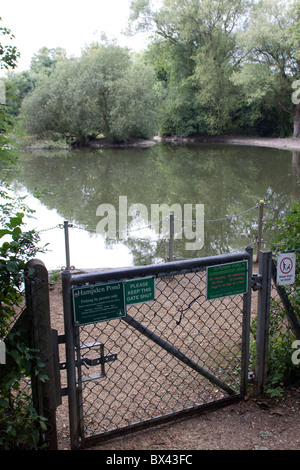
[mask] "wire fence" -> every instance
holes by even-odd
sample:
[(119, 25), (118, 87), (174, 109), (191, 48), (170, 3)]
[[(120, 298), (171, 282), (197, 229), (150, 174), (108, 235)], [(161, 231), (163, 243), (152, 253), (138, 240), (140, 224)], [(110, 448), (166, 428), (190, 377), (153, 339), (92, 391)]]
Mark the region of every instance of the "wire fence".
[[(70, 223), (68, 224), (69, 228), (73, 228), (85, 231), (91, 233), (96, 233), (100, 235), (108, 235), (112, 234), (123, 235), (128, 234), (128, 232), (133, 233), (145, 230), (149, 228), (154, 228), (154, 226), (159, 226), (162, 222), (172, 220), (169, 216), (163, 217), (157, 223), (149, 222), (148, 224), (128, 230), (104, 231), (100, 232), (99, 230), (93, 229), (89, 229), (85, 227)], [(209, 223), (220, 222), (237, 218), (259, 207), (258, 204), (250, 208), (239, 213), (231, 215), (216, 219), (207, 220), (199, 221), (205, 223), (203, 224)], [(59, 228), (62, 229), (64, 228), (64, 224), (60, 223), (53, 226), (43, 229), (36, 231), (39, 233), (41, 233)], [(196, 223), (200, 220), (192, 219), (181, 219), (174, 216), (174, 221)], [(275, 210), (280, 210), (278, 209), (272, 209)], [(267, 205), (264, 207), (268, 207)]]
[[(66, 265), (67, 269), (71, 268), (70, 258), (69, 229), (73, 229), (83, 231), (90, 234), (105, 238), (106, 237), (125, 240), (124, 239), (136, 238), (138, 236), (143, 239), (147, 239), (151, 236), (151, 232), (145, 233), (145, 231), (149, 230), (157, 232), (163, 224), (169, 224), (169, 233), (167, 238), (169, 250), (164, 259), (167, 261), (182, 259), (184, 257), (174, 254), (174, 239), (176, 239), (176, 234), (174, 237), (174, 227), (176, 223), (183, 224), (192, 224), (193, 228), (197, 224), (203, 224), (203, 226), (219, 223), (238, 220), (243, 216), (252, 212), (258, 211), (256, 222), (253, 222), (253, 227), (255, 235), (245, 243), (249, 246), (256, 247), (256, 262), (258, 262), (259, 253), (263, 245), (265, 246), (270, 243), (263, 238), (264, 208), (281, 216), (285, 215), (290, 211), (283, 211), (282, 209), (274, 207), (262, 200), (260, 202), (251, 207), (240, 212), (225, 216), (220, 218), (199, 220), (195, 219), (178, 218), (172, 213), (155, 222), (151, 221), (145, 224), (134, 226), (134, 220), (126, 229), (110, 231), (110, 230), (102, 231), (95, 229), (91, 229), (84, 226), (65, 221), (49, 227), (36, 231), (40, 234), (57, 229), (63, 229), (65, 233), (65, 245)], [(237, 252), (244, 248), (245, 244), (241, 240), (241, 246), (237, 249), (230, 249), (231, 252)]]

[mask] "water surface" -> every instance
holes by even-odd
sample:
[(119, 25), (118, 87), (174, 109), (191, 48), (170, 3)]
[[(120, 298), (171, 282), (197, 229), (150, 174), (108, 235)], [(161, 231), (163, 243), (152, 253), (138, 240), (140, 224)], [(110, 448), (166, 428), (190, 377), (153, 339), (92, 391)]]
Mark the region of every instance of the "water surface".
[[(38, 254), (49, 269), (65, 266), (64, 230), (56, 227), (66, 219), (75, 227), (69, 228), (71, 265), (79, 269), (84, 268), (129, 266), (163, 262), (169, 253), (167, 234), (158, 232), (158, 227), (149, 227), (152, 208), (154, 204), (180, 205), (183, 211), (186, 205), (192, 205), (194, 220), (196, 205), (204, 205), (204, 233), (203, 248), (195, 250), (187, 250), (182, 224), (182, 238), (174, 241), (173, 253), (177, 259), (206, 256), (242, 250), (250, 243), (254, 246), (257, 233), (258, 211), (256, 206), (262, 198), (268, 206), (264, 208), (264, 240), (270, 242), (277, 224), (278, 216), (288, 211), (294, 203), (299, 201), (299, 153), (284, 150), (215, 144), (170, 145), (159, 144), (153, 147), (144, 149), (126, 149), (27, 151), (21, 154), (19, 162), (19, 172), (13, 176), (13, 186), (16, 193), (28, 195), (28, 206), (36, 210), (33, 218), (27, 218), (28, 227), (41, 231), (41, 245), (49, 242), (47, 254)], [(97, 225), (103, 218), (97, 215), (97, 207), (108, 203), (116, 210), (116, 230), (123, 229), (121, 233), (117, 232), (113, 238), (96, 233)], [(135, 218), (126, 214), (130, 230), (124, 235), (124, 227), (118, 225), (123, 208), (119, 208), (120, 197), (126, 198), (127, 208), (138, 203), (147, 209), (148, 218), (142, 213), (136, 213)], [(33, 197), (37, 189), (40, 193), (40, 198)]]

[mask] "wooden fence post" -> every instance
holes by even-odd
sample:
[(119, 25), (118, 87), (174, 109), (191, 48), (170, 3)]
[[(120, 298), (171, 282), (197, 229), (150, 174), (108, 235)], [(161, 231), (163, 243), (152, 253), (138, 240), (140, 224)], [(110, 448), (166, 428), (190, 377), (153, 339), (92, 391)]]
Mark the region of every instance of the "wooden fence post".
[(47, 444), (47, 449), (52, 450), (57, 450), (56, 410), (56, 401), (54, 364), (52, 344), (52, 336), (50, 320), (50, 310), (49, 293), (48, 272), (43, 262), (37, 259), (32, 259), (26, 264), (27, 272), (25, 283), (26, 301), (26, 306), (31, 322), (31, 347), (39, 350), (39, 358), (44, 365), (41, 371), (47, 378), (44, 382), (40, 380), (33, 374), (31, 378), (32, 386), (33, 403), (38, 415), (46, 418), (46, 430), (40, 430), (42, 442)]

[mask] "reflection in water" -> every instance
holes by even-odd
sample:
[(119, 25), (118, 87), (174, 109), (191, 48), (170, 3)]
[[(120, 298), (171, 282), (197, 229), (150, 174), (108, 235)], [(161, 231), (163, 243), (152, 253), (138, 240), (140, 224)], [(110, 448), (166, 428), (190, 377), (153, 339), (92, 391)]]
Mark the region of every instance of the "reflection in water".
[[(186, 240), (184, 236), (174, 242), (174, 255), (178, 258), (205, 256), (240, 250), (255, 240), (257, 233), (258, 211), (255, 206), (263, 198), (268, 206), (264, 212), (264, 240), (269, 241), (276, 226), (278, 215), (287, 211), (299, 198), (299, 153), (265, 148), (198, 144), (181, 146), (159, 145), (146, 149), (120, 149), (25, 152), (20, 158), (20, 172), (15, 175), (13, 183), (15, 191), (30, 193), (28, 206), (36, 210), (35, 219), (28, 219), (29, 227), (41, 230), (53, 227), (67, 220), (77, 228), (70, 228), (70, 241), (71, 263), (78, 268), (109, 267), (137, 265), (161, 262), (168, 256), (168, 241), (166, 236), (149, 225), (149, 215), (154, 204), (178, 205), (183, 209), (186, 205), (193, 206), (192, 219), (196, 218), (196, 205), (204, 205), (204, 247), (197, 250), (186, 250)], [(43, 243), (49, 242), (49, 252), (44, 259), (48, 268), (61, 267), (65, 262), (63, 229), (56, 228), (41, 233)], [(114, 238), (108, 238), (95, 233), (97, 226), (107, 214), (97, 215), (97, 208), (109, 203), (115, 217)], [(126, 197), (127, 209), (133, 206), (136, 210), (127, 212), (127, 222), (133, 230), (124, 236), (123, 212), (120, 206), (120, 196)], [(36, 188), (43, 189), (40, 201), (32, 197)], [(228, 217), (234, 214), (239, 214), (250, 208), (255, 208), (237, 217)]]

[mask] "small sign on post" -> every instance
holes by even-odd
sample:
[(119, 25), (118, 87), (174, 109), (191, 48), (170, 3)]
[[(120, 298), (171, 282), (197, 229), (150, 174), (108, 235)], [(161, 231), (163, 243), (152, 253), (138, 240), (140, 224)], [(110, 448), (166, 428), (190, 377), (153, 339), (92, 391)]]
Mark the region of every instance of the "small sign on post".
[(278, 255), (277, 262), (277, 276), (276, 283), (279, 285), (286, 285), (293, 284), (295, 281), (296, 254), (297, 253), (286, 253)]

